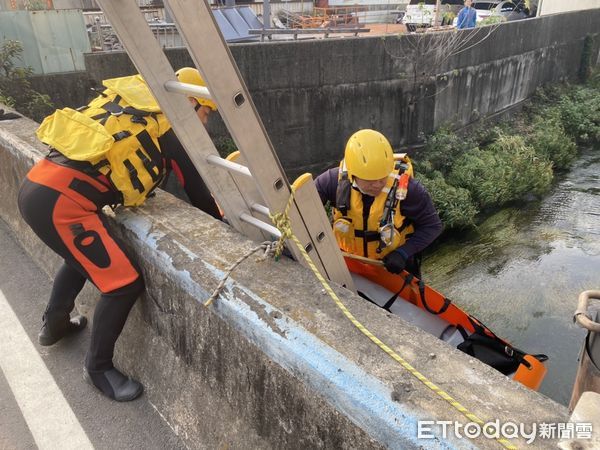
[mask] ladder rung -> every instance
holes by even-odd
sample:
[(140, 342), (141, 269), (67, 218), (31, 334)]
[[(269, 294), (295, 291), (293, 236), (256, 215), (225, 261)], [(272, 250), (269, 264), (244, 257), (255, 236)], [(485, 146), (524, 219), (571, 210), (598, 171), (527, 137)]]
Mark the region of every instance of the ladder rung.
[(238, 217), (243, 221), (260, 229), (267, 232), (273, 236), (277, 238), (281, 237), (281, 233), (277, 228), (262, 221), (254, 217), (247, 213), (243, 213)]
[[(164, 0), (165, 6), (177, 24), (179, 32), (186, 43), (191, 57), (207, 82), (210, 90), (180, 83), (159, 44), (153, 36), (136, 0), (96, 0), (110, 21), (136, 67), (145, 80), (196, 168), (213, 194), (232, 226), (255, 240), (278, 237), (282, 234), (264, 217), (269, 211), (280, 212), (287, 207), (291, 188), (264, 126), (227, 45), (219, 29), (207, 0)], [(304, 177), (301, 183), (294, 183), (294, 199), (289, 208), (290, 227), (307, 251), (312, 254), (314, 264), (322, 274), (353, 290), (352, 279), (341, 255), (311, 177)], [(220, 158), (213, 142), (184, 96), (210, 99), (218, 105), (220, 114), (238, 148), (246, 155), (237, 163)], [(300, 250), (293, 245), (288, 245), (289, 252), (299, 261), (304, 261)], [(207, 166), (226, 168), (228, 173)]]
[(252, 205), (251, 209), (256, 212), (260, 214), (264, 215), (268, 217), (270, 216), (270, 210), (266, 206), (259, 204), (256, 203)]
[(252, 174), (247, 167), (242, 165), (222, 158), (216, 155), (210, 154), (206, 159), (209, 164), (227, 169), (228, 170), (251, 178)]
[(178, 81), (171, 80), (164, 83), (164, 88), (169, 92), (171, 92), (183, 94), (194, 97), (199, 97), (204, 98), (209, 100), (213, 100), (208, 88), (195, 85), (187, 83), (183, 83)]

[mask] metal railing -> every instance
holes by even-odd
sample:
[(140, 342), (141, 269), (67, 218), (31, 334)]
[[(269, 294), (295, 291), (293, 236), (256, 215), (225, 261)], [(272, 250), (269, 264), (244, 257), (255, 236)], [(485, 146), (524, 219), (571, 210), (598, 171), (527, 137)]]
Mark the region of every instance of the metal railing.
[[(84, 21), (87, 26), (92, 26), (98, 23), (103, 24), (108, 24), (108, 22), (101, 10), (96, 11), (83, 11)], [(142, 9), (147, 22), (160, 21), (164, 21), (165, 17), (164, 8), (153, 8), (151, 9)]]
[[(117, 51), (124, 50), (118, 37), (110, 24), (98, 23), (88, 28), (88, 36), (90, 40), (92, 51)], [(183, 40), (174, 24), (161, 22), (163, 23), (148, 23), (155, 37), (159, 42), (163, 48), (171, 48), (184, 46)]]
[[(322, 34), (326, 37), (331, 33), (348, 32), (356, 34), (367, 32), (353, 30), (364, 23), (359, 17), (367, 12), (365, 6), (352, 6), (321, 8), (314, 7), (311, 1), (305, 1), (291, 1), (271, 3), (271, 14), (275, 26), (279, 28), (285, 28), (280, 32), (263, 33), (255, 32), (251, 34), (261, 34), (261, 40), (266, 36), (270, 39), (273, 34), (292, 34), (295, 40), (298, 34), (292, 31), (285, 33), (287, 28), (300, 29), (308, 29), (307, 33)], [(103, 11), (87, 11), (83, 13), (91, 46), (93, 51), (119, 51), (123, 49), (118, 37), (105, 17)], [(149, 24), (153, 33), (163, 48), (183, 47), (184, 43), (175, 25), (165, 21), (165, 13), (164, 8), (141, 8), (146, 20)], [(250, 7), (258, 17), (263, 14), (263, 3), (251, 3), (244, 6)], [(331, 31), (337, 27), (352, 28), (351, 30)], [(321, 26), (322, 30), (313, 31)], [(280, 19), (284, 19), (283, 25)]]
[(329, 37), (329, 34), (336, 34), (343, 33), (352, 34), (356, 36), (360, 33), (368, 33), (371, 29), (363, 28), (303, 28), (297, 28), (293, 29), (251, 29), (247, 32), (252, 35), (260, 35), (263, 42), (266, 36), (269, 40), (274, 35), (292, 35), (293, 39), (297, 39), (299, 34), (309, 35), (314, 34), (322, 34), (325, 38)]

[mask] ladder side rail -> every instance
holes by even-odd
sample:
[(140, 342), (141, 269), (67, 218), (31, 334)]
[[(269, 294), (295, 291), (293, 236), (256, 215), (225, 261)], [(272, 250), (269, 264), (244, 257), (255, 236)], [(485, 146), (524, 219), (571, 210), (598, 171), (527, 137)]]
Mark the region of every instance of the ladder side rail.
[[(251, 179), (234, 173), (233, 177), (243, 193), (248, 198), (255, 198), (259, 199), (261, 198), (256, 185)], [(326, 270), (321, 261), (322, 255), (318, 254), (318, 249), (310, 239), (301, 241), (306, 250), (316, 266), (322, 274), (328, 276), (332, 269)], [(270, 222), (269, 214), (273, 214), (267, 207), (261, 208), (254, 204), (251, 208), (255, 217), (259, 216), (262, 220), (266, 219)], [(307, 265), (301, 253), (295, 244), (290, 242), (287, 247), (296, 260), (305, 265)], [(228, 156), (228, 160), (246, 167), (247, 161), (244, 155), (239, 151)], [(290, 222), (302, 220), (297, 211), (291, 209), (290, 214)]]
[[(326, 230), (332, 234), (331, 229), (331, 224), (325, 212), (319, 195), (314, 186), (314, 182), (311, 174), (305, 173), (294, 182), (295, 192), (299, 210), (309, 230)], [(355, 293), (356, 291), (353, 280), (348, 270), (336, 240), (332, 237), (336, 247), (336, 251), (329, 250), (325, 231), (317, 231), (317, 234), (312, 236), (317, 251), (321, 257), (322, 263), (327, 269), (328, 276)], [(324, 214), (310, 214), (316, 210), (322, 210)]]
[[(227, 171), (208, 170), (207, 158), (211, 155), (219, 156), (205, 128), (200, 125), (197, 117), (185, 97), (170, 94), (165, 87), (168, 81), (176, 79), (171, 66), (140, 12), (135, 0), (101, 0), (99, 4), (122, 42), (134, 64), (147, 83), (163, 111), (167, 116), (190, 158), (212, 192), (232, 226), (244, 234), (256, 240), (264, 240), (264, 234), (248, 221), (239, 219), (243, 213), (256, 214), (244, 199), (236, 188), (236, 183)], [(312, 249), (310, 253), (319, 269), (325, 273), (313, 245), (309, 242), (305, 246)], [(295, 247), (290, 246), (290, 251), (298, 261), (304, 262), (301, 255)], [(299, 235), (304, 234), (302, 241), (310, 241), (305, 230), (301, 229), (296, 231)], [(302, 224), (298, 214), (292, 211), (291, 220)], [(287, 182), (279, 178), (282, 187), (287, 186)], [(274, 160), (272, 154), (270, 160)], [(253, 199), (252, 204), (257, 203)]]
[(228, 47), (223, 38), (209, 5), (203, 0), (172, 0), (164, 2), (187, 45), (191, 56), (206, 82), (210, 92), (218, 107), (221, 116), (242, 155), (251, 151), (252, 155), (245, 155), (250, 170), (257, 182), (258, 189), (272, 211), (281, 211), (285, 206), (290, 192), (287, 178), (274, 150)]
[(230, 224), (239, 231), (253, 239), (259, 240), (263, 238), (262, 233), (254, 227), (238, 218), (243, 211), (250, 211), (250, 206), (246, 204), (227, 171), (211, 170), (205, 159), (210, 155), (219, 155), (210, 137), (185, 96), (169, 93), (164, 87), (166, 80), (176, 80), (174, 72), (163, 51), (144, 18), (135, 0), (98, 0), (99, 5), (110, 22), (138, 71), (142, 75), (187, 153), (226, 216)]
[[(238, 147), (244, 155), (249, 168), (257, 183), (257, 187), (269, 209), (273, 212), (280, 212), (284, 210), (291, 191), (282, 167), (262, 122), (254, 105), (240, 73), (206, 0), (166, 0), (165, 5), (169, 10), (184, 40), (197, 67), (204, 76), (210, 92), (219, 107), (222, 117)], [(304, 246), (314, 252), (318, 257), (311, 255), (317, 266), (323, 267), (321, 255), (316, 252), (317, 246), (313, 239), (314, 235), (324, 236), (319, 247), (325, 252), (340, 252), (329, 226), (318, 230), (308, 230), (295, 202), (289, 213), (293, 232)], [(329, 268), (324, 267), (323, 275), (345, 284), (350, 275), (341, 280), (332, 278), (328, 273)], [(295, 247), (290, 244), (289, 249), (300, 262), (304, 260), (298, 256)], [(311, 214), (326, 214), (322, 208), (314, 210), (306, 209)], [(344, 264), (335, 271), (348, 271)]]

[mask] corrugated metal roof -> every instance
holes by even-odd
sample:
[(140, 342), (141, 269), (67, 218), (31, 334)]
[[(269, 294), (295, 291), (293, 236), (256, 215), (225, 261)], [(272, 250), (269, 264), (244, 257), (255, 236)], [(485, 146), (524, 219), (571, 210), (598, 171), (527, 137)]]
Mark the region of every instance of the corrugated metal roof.
[(248, 30), (254, 28), (263, 28), (262, 24), (253, 11), (247, 6), (232, 7), (213, 9), (213, 14), (218, 25), (224, 37), (227, 42), (241, 42), (258, 40), (259, 36), (249, 34)]
[(16, 61), (16, 65), (30, 66), (36, 74), (43, 74), (72, 71), (85, 70), (83, 53), (91, 51), (89, 41), (82, 14), (80, 10), (49, 10), (47, 11), (0, 11), (0, 38), (17, 40), (21, 42), (24, 48), (22, 61)]

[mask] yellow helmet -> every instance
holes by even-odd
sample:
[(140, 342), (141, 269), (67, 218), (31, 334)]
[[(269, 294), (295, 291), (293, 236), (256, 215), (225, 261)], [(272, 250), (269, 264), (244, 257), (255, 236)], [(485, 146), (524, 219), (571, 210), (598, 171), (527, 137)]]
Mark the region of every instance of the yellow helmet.
[(394, 168), (394, 161), (393, 150), (389, 142), (384, 135), (374, 130), (368, 129), (363, 129), (354, 133), (348, 140), (345, 150), (345, 164), (350, 181), (354, 176), (366, 180), (377, 180), (388, 176)]
[[(197, 86), (206, 87), (206, 84), (203, 79), (198, 70), (194, 68), (190, 67), (183, 67), (176, 71), (176, 75), (179, 81), (183, 83), (193, 84)], [(217, 105), (211, 100), (200, 97), (192, 97), (197, 100), (200, 105), (207, 106), (212, 110), (215, 111), (217, 110)]]

